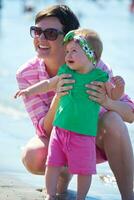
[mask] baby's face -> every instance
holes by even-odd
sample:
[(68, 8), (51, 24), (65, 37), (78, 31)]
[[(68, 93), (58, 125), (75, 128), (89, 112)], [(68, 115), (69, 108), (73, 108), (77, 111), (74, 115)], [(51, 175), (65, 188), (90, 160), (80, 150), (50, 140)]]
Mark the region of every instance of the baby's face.
[(79, 43), (73, 40), (72, 40), (68, 43), (67, 43), (66, 47), (66, 51), (65, 60), (66, 64), (72, 69), (77, 71), (81, 73), (84, 73), (87, 68), (87, 65), (88, 67), (90, 63), (86, 55), (80, 46)]

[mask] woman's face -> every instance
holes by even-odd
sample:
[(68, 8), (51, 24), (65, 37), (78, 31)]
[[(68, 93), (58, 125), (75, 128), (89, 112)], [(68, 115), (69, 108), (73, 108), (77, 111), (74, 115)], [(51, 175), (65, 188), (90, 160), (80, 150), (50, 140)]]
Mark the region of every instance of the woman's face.
[[(63, 43), (62, 45), (64, 34), (58, 34), (58, 35), (57, 39), (52, 41), (48, 39), (47, 40), (42, 32), (41, 34), (34, 38), (34, 44), (37, 54), (37, 56), (45, 60), (54, 58), (58, 58), (62, 56), (61, 54), (63, 54), (64, 50)], [(36, 27), (38, 27), (42, 30), (44, 31), (45, 30), (51, 28), (55, 29), (59, 31), (62, 31), (63, 27), (59, 20), (55, 17), (46, 17), (36, 24)]]

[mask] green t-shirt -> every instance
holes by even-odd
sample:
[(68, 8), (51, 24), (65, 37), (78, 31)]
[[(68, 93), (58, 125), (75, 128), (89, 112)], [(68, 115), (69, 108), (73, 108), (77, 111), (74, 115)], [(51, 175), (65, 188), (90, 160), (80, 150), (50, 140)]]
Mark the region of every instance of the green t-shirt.
[(71, 69), (65, 64), (59, 68), (58, 75), (65, 73), (70, 74), (72, 74), (72, 80), (73, 78), (76, 82), (72, 84), (73, 88), (69, 92), (69, 94), (61, 97), (58, 105), (53, 123), (53, 125), (64, 129), (79, 133), (80, 134), (88, 135), (92, 136), (96, 136), (97, 132), (98, 118), (100, 108), (99, 104), (89, 99), (89, 94), (86, 93), (87, 87), (86, 89), (85, 85), (93, 81), (99, 81), (106, 82), (108, 79), (108, 74), (100, 69), (96, 68), (91, 71), (90, 72), (85, 74), (81, 74)]

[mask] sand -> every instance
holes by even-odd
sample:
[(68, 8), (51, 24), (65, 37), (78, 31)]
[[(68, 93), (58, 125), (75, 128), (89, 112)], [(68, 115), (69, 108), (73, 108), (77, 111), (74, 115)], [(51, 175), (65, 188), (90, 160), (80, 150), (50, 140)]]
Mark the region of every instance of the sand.
[(10, 177), (5, 175), (0, 174), (0, 200), (43, 200), (44, 198), (43, 192), (41, 192), (37, 191), (37, 189), (27, 184), (22, 182), (16, 178), (11, 176)]
[[(14, 176), (10, 176), (4, 175), (0, 173), (0, 200), (44, 200), (45, 198), (45, 189), (41, 188), (34, 188), (34, 187), (27, 184), (21, 181), (15, 177)], [(63, 196), (62, 198), (58, 198), (56, 199), (63, 200), (74, 200), (75, 198), (76, 193), (72, 191), (68, 191), (68, 194), (65, 199)]]

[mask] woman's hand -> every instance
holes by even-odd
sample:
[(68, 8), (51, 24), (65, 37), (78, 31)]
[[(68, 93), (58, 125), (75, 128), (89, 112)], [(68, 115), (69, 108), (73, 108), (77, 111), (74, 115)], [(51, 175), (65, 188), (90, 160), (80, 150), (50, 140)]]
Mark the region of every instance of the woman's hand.
[[(125, 122), (132, 123), (134, 120), (134, 113), (132, 107), (126, 102), (121, 101), (117, 100), (113, 100), (107, 96), (105, 87), (105, 83), (101, 82), (93, 82), (87, 85), (86, 84), (87, 89), (87, 93), (90, 95), (89, 98), (96, 102), (97, 102), (102, 106), (106, 108), (106, 109), (111, 111), (116, 112), (120, 115)], [(96, 91), (89, 90), (92, 89)]]
[(89, 98), (94, 101), (105, 107), (107, 107), (108, 99), (109, 99), (106, 93), (106, 91), (105, 84), (103, 82), (95, 81), (91, 83), (86, 85), (87, 89), (87, 93), (89, 94)]
[[(70, 90), (74, 87), (71, 85), (70, 84), (75, 82), (75, 80), (69, 78), (71, 78), (71, 74), (63, 74), (59, 76), (59, 81), (58, 79), (57, 87), (56, 91), (58, 96), (63, 96), (69, 93), (69, 89)], [(70, 85), (67, 85), (68, 84)]]

